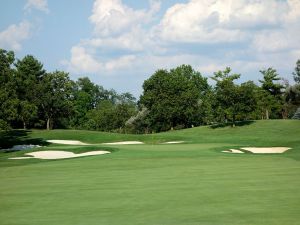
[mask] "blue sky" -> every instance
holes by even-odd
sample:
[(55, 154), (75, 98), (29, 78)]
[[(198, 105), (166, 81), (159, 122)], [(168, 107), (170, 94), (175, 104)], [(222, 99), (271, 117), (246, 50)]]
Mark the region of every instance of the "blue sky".
[(147, 0), (143, 1), (127, 0), (27, 0), (2, 0), (0, 4), (1, 11), (0, 30), (0, 48), (15, 51), (16, 57), (21, 58), (27, 54), (32, 54), (42, 62), (48, 71), (61, 70), (69, 72), (72, 79), (84, 76), (88, 76), (92, 81), (107, 88), (113, 88), (120, 92), (129, 91), (137, 97), (141, 94), (143, 81), (160, 68), (173, 68), (181, 64), (189, 64), (206, 76), (211, 76), (215, 71), (224, 69), (227, 65), (231, 67), (233, 72), (242, 74), (240, 82), (251, 80), (258, 81), (261, 77), (260, 70), (270, 67), (276, 68), (280, 76), (292, 82), (292, 72), (296, 62), (300, 57), (300, 0), (241, 0), (237, 1), (229, 0)]

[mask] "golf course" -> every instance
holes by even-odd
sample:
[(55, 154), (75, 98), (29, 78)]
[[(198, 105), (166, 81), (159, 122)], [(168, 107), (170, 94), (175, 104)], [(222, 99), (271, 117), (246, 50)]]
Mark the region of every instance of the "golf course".
[[(122, 134), (77, 130), (53, 130), (49, 131), (39, 130), (16, 130), (1, 132), (0, 141), (2, 149), (0, 153), (0, 225), (81, 225), (92, 224), (115, 225), (180, 225), (298, 225), (300, 220), (300, 120), (263, 120), (237, 123), (236, 127), (226, 126), (203, 126), (175, 131), (144, 135)], [(42, 159), (31, 157), (25, 154), (37, 151), (65, 151), (77, 154), (96, 151), (106, 151), (111, 154), (98, 155), (61, 159)], [(241, 149), (245, 147), (285, 147), (291, 149), (279, 154), (256, 154)], [(17, 151), (11, 151), (3, 149), (22, 144), (35, 144), (43, 147)], [(48, 142), (46, 140), (67, 140), (80, 141), (86, 145), (59, 144)], [(242, 154), (222, 152), (230, 149), (240, 149)], [(115, 142), (139, 142), (139, 144), (119, 144)], [(27, 156), (26, 160), (10, 158)]]

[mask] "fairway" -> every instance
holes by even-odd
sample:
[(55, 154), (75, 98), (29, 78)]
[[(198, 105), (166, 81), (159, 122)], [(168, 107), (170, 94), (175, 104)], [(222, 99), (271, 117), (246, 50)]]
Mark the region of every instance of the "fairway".
[[(298, 225), (300, 220), (300, 121), (292, 120), (271, 120), (269, 121), (254, 121), (238, 125), (233, 128), (229, 126), (219, 127), (201, 127), (149, 135), (133, 135), (83, 131), (62, 130), (44, 131), (35, 130), (24, 133), (20, 131), (13, 132), (14, 138), (1, 134), (1, 145), (5, 145), (5, 141), (18, 144), (27, 143), (47, 145), (35, 151), (48, 150), (59, 150), (80, 153), (99, 150), (110, 151), (111, 154), (56, 160), (29, 159), (23, 160), (10, 160), (9, 157), (20, 157), (33, 150), (6, 153), (0, 151), (0, 225), (92, 225), (96, 224), (111, 225), (261, 225)], [(232, 154), (221, 152), (232, 148), (238, 149), (243, 147), (288, 147), (292, 149), (280, 154)], [(51, 144), (45, 140), (74, 140), (94, 144), (90, 146)], [(100, 143), (115, 142), (121, 141), (140, 141), (145, 144), (109, 146)], [(161, 144), (168, 142), (182, 142), (175, 144)]]

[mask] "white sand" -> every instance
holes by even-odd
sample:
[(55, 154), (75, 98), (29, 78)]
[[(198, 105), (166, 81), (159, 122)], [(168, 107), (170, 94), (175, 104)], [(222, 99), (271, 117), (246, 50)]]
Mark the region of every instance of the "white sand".
[(9, 158), (12, 159), (28, 159), (32, 158), (43, 159), (62, 159), (79, 157), (86, 156), (90, 156), (106, 154), (111, 153), (108, 151), (94, 151), (76, 154), (72, 152), (62, 151), (38, 151), (34, 152), (24, 154), (26, 155), (33, 156), (31, 157), (21, 157)]
[[(244, 150), (249, 151), (256, 154), (276, 153), (283, 153), (292, 148), (284, 147), (245, 147), (240, 149)], [(243, 153), (245, 152), (235, 149), (231, 149), (229, 150), (225, 150), (221, 152), (230, 153)]]
[(237, 154), (245, 153), (241, 151), (236, 149), (229, 149), (231, 150), (226, 150), (221, 152), (230, 153), (239, 153)]
[[(98, 145), (96, 144), (90, 144), (75, 140), (47, 140), (47, 142), (52, 143), (58, 144), (75, 145)], [(143, 142), (137, 141), (123, 141), (121, 142), (102, 143), (97, 144), (99, 145), (101, 144), (108, 145), (127, 145), (140, 144), (144, 144)]]
[(175, 144), (184, 143), (184, 141), (171, 141), (163, 143), (164, 144)]
[(252, 152), (253, 153), (259, 154), (270, 153), (283, 153), (288, 150), (292, 148), (284, 147), (259, 147), (261, 148), (255, 147), (244, 147), (246, 148), (241, 148), (241, 149)]
[(60, 144), (73, 145), (90, 145), (90, 144), (75, 140), (47, 140), (47, 142), (56, 144)]
[(143, 142), (137, 141), (124, 141), (122, 142), (117, 142), (107, 143), (103, 143), (101, 144), (110, 145), (128, 145), (141, 144), (145, 144)]

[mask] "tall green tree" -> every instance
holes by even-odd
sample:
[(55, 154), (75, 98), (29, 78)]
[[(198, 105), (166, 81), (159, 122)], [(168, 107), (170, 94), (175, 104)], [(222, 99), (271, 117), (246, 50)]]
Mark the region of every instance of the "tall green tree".
[(246, 118), (248, 114), (254, 110), (256, 103), (254, 92), (254, 86), (253, 82), (247, 82), (240, 85), (235, 84), (234, 81), (240, 78), (240, 74), (231, 74), (231, 68), (227, 67), (224, 71), (215, 72), (213, 77), (210, 77), (216, 81), (215, 92), (215, 107), (218, 111), (223, 117), (225, 121), (230, 120), (232, 121), (232, 126), (235, 126), (235, 124), (237, 117), (241, 118)]
[(282, 93), (283, 85), (275, 81), (277, 81), (281, 80), (281, 78), (279, 76), (279, 75), (276, 70), (272, 68), (268, 68), (267, 70), (260, 70), (260, 72), (263, 76), (263, 80), (259, 80), (259, 81), (262, 85), (262, 88), (267, 91), (272, 95), (276, 97), (280, 97)]
[(144, 91), (142, 97), (141, 95), (139, 104), (145, 106), (149, 111), (148, 116), (150, 123), (150, 129), (157, 131), (162, 131), (171, 129), (175, 127), (190, 127), (193, 125), (198, 125), (202, 122), (200, 113), (201, 99), (206, 93), (209, 88), (207, 81), (207, 78), (202, 77), (200, 73), (196, 71), (189, 65), (183, 65), (169, 71), (165, 70), (157, 70), (149, 79), (144, 82), (143, 87)]
[(238, 89), (236, 85), (234, 84), (234, 80), (238, 79), (240, 78), (240, 74), (229, 74), (231, 73), (231, 69), (232, 68), (228, 67), (223, 71), (219, 71), (215, 72), (213, 77), (211, 77), (215, 82), (216, 80), (215, 93), (215, 108), (217, 108), (219, 113), (221, 114), (225, 121), (226, 123), (228, 119), (232, 119), (233, 125), (235, 125), (235, 121), (237, 113), (238, 103)]
[(11, 122), (17, 119), (18, 115), (17, 110), (19, 101), (18, 100), (16, 92), (16, 86), (14, 76), (15, 72), (12, 67), (15, 60), (14, 56), (14, 52), (0, 49), (0, 129), (5, 129), (9, 127)]
[(19, 117), (23, 124), (23, 128), (26, 129), (29, 123), (36, 118), (37, 112), (40, 105), (41, 85), (43, 77), (45, 76), (46, 72), (43, 68), (43, 64), (31, 55), (26, 55), (22, 60), (18, 60), (16, 64), (15, 63), (16, 69), (16, 73), (15, 77), (16, 83), (16, 90), (19, 101), (18, 114), (20, 115)]
[(92, 109), (95, 108), (96, 102), (95, 97), (96, 93), (96, 88), (94, 84), (92, 83), (88, 77), (82, 77), (84, 78), (79, 78), (74, 87), (73, 93), (74, 97), (74, 114), (73, 114), (71, 122), (73, 126), (78, 127), (82, 124), (84, 123), (85, 117), (87, 112)]
[(56, 72), (46, 74), (43, 78), (42, 85), (42, 93), (40, 97), (42, 110), (44, 114), (46, 121), (46, 127), (48, 131), (51, 128), (56, 119), (63, 117), (70, 117), (73, 109), (72, 100), (73, 99), (72, 92), (74, 84), (70, 79), (68, 73), (60, 71), (54, 71)]
[(262, 84), (261, 88), (265, 91), (270, 94), (270, 95), (265, 98), (268, 101), (264, 104), (266, 105), (271, 103), (272, 107), (266, 107), (266, 112), (265, 110), (266, 115), (265, 118), (268, 119), (272, 112), (273, 114), (273, 118), (275, 118), (282, 114), (283, 106), (283, 101), (282, 97), (283, 91), (284, 86), (278, 82), (281, 78), (280, 79), (279, 75), (276, 70), (272, 68), (268, 68), (267, 70), (261, 70), (260, 72), (263, 76), (263, 80), (258, 81)]
[(267, 119), (267, 121), (270, 117), (270, 113), (274, 107), (275, 106), (277, 105), (276, 99), (267, 91), (259, 87), (260, 88), (256, 89), (256, 96), (255, 94), (257, 101), (257, 110), (260, 116), (257, 118), (262, 119)]
[(245, 82), (238, 86), (239, 102), (240, 102), (239, 105), (240, 106), (239, 111), (240, 112), (239, 115), (240, 119), (244, 119), (249, 120), (247, 119), (251, 118), (251, 114), (257, 109), (258, 102), (257, 100), (255, 91), (258, 87), (255, 85), (253, 81), (247, 81), (249, 82)]

